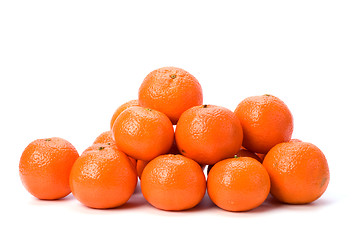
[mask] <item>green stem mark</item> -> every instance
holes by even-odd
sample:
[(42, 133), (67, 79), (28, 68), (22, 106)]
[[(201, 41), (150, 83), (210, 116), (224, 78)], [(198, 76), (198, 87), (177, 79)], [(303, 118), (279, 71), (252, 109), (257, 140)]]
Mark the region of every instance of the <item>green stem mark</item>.
[(202, 105), (202, 108), (207, 108), (209, 106), (207, 105)]
[(234, 155), (234, 157), (235, 159), (240, 158), (238, 155)]
[(175, 79), (177, 77), (176, 74), (172, 74), (169, 76), (173, 79)]
[(97, 149), (100, 150), (102, 150), (106, 148), (101, 146)]
[(49, 138), (45, 139), (43, 140), (45, 141), (51, 141), (51, 139)]
[(148, 108), (145, 109), (148, 111), (152, 111), (152, 109)]

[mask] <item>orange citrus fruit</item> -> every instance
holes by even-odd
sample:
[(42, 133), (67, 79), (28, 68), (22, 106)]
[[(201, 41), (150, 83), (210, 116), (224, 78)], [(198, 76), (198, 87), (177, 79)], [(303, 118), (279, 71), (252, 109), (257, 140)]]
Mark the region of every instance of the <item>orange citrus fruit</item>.
[(326, 191), (329, 181), (329, 170), (327, 161), (321, 150), (313, 144), (305, 142), (291, 141), (293, 142), (281, 143), (276, 145), (267, 153), (264, 159), (263, 164), (270, 176), (271, 182), (271, 194), (276, 198), (282, 202), (293, 204), (303, 204), (312, 202), (319, 198)]
[(153, 71), (146, 76), (139, 89), (139, 95), (138, 99), (141, 106), (155, 109), (162, 112), (168, 116), (173, 124), (176, 124), (181, 114), (186, 110), (194, 106), (201, 105), (203, 102), (203, 98), (202, 89), (197, 79), (193, 75), (182, 69), (174, 67), (164, 67)]
[(208, 165), (212, 165), (221, 160), (234, 156), (239, 150), (241, 146), (243, 137), (243, 133), (241, 125), (238, 119), (234, 113), (226, 108), (212, 105), (203, 105), (193, 107), (185, 111), (181, 116), (176, 126), (175, 137), (177, 145), (181, 154), (194, 160), (201, 164)]
[(197, 205), (202, 199), (206, 190), (206, 183), (205, 176), (200, 166), (195, 161), (180, 155), (175, 155), (170, 154), (166, 155), (162, 155), (150, 161), (144, 169), (141, 178), (141, 187), (144, 198), (152, 205), (158, 209), (176, 211), (189, 209)]
[(152, 109), (134, 106), (127, 109), (118, 116), (112, 129), (117, 147), (128, 155), (136, 159), (147, 161), (151, 160), (159, 155), (167, 153), (173, 144), (174, 136), (174, 130), (172, 124), (167, 116), (160, 112)]
[(102, 133), (95, 139), (96, 140), (92, 143), (94, 144), (99, 143), (107, 143), (114, 144), (113, 132), (111, 131), (106, 131)]
[(22, 154), (19, 165), (19, 171), (22, 182), (26, 189), (34, 196), (40, 199), (45, 199), (50, 200), (62, 198), (69, 194), (71, 192), (69, 184), (69, 176), (72, 166), (79, 155), (77, 151), (72, 144), (62, 138), (52, 137), (53, 138), (38, 139), (30, 143), (25, 149)]
[(270, 188), (270, 180), (267, 172), (260, 162), (251, 157), (240, 157), (238, 158), (232, 158), (221, 161), (215, 164), (209, 173), (207, 181), (207, 189), (211, 200), (219, 207), (228, 211), (246, 211), (257, 207), (262, 204), (269, 194)]
[(120, 206), (127, 202), (133, 193), (137, 183), (137, 178), (136, 171), (133, 167), (131, 162), (125, 154), (114, 147), (97, 147), (80, 156), (74, 164), (70, 176), (70, 187), (75, 198), (88, 207), (101, 209), (108, 208), (112, 208)]
[(242, 126), (244, 135), (243, 146), (250, 151), (258, 153), (266, 153), (274, 146), (279, 143), (290, 141), (293, 130), (293, 118), (291, 113), (286, 104), (278, 98), (274, 96), (266, 94), (267, 95), (249, 97), (245, 99), (239, 104), (235, 110), (235, 113), (239, 119)]
[[(249, 157), (253, 158), (258, 161), (262, 163), (262, 160), (254, 153), (250, 151), (243, 148), (241, 148), (235, 155), (234, 157), (236, 158), (239, 157)], [(207, 169), (207, 174), (209, 173), (211, 169), (214, 165), (209, 165)]]
[[(85, 152), (94, 148), (101, 147), (99, 146), (106, 147), (110, 146), (113, 147), (117, 147), (113, 136), (113, 132), (111, 131), (106, 131), (102, 133), (95, 139), (95, 140), (92, 146), (88, 147), (84, 152)], [(128, 157), (129, 159), (132, 163), (135, 168), (136, 168), (137, 162), (135, 159), (129, 156)]]
[(130, 101), (129, 101), (123, 104), (117, 108), (113, 115), (111, 119), (110, 126), (110, 128), (111, 130), (116, 119), (120, 114), (122, 112), (126, 109), (133, 106), (139, 106), (138, 100), (132, 100)]

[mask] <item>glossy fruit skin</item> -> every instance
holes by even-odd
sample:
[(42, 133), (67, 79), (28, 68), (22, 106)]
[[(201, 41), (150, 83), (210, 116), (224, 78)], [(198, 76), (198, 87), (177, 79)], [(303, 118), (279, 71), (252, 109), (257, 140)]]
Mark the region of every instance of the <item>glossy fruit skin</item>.
[[(239, 157), (249, 157), (253, 158), (261, 163), (262, 163), (262, 160), (254, 153), (246, 149), (241, 148), (235, 155), (234, 157), (236, 158)], [(214, 165), (209, 165), (207, 170), (207, 174), (209, 173), (211, 169)]]
[(82, 152), (80, 156), (82, 156), (88, 153), (91, 153), (91, 151), (96, 150), (101, 148), (103, 149), (107, 147), (112, 147), (118, 149), (116, 145), (115, 144), (107, 143), (93, 143), (92, 145), (88, 147)]
[(232, 157), (238, 152), (241, 146), (243, 137), (243, 133), (241, 125), (238, 119), (234, 113), (226, 108), (212, 105), (201, 105), (189, 109), (182, 114), (176, 126), (175, 139), (178, 147), (181, 154), (194, 160), (203, 165), (212, 165), (221, 160)]
[[(82, 156), (86, 154), (86, 153), (90, 153), (93, 150), (102, 149), (108, 147), (114, 148), (118, 150), (118, 148), (115, 143), (116, 142), (109, 142), (105, 143), (94, 143), (83, 151), (81, 155)], [(137, 163), (137, 161), (133, 158), (129, 156), (127, 156), (131, 163), (133, 168), (136, 169)]]
[(102, 133), (94, 140), (93, 144), (100, 143), (107, 143), (114, 144), (113, 132), (111, 131), (106, 131)]
[(201, 201), (205, 194), (206, 188), (206, 181), (205, 176), (200, 166), (194, 161), (181, 155), (175, 155), (169, 154), (167, 155), (162, 155), (149, 162), (147, 166), (144, 169), (141, 178), (141, 187), (144, 198), (153, 206), (159, 209), (171, 211), (177, 211), (189, 209), (197, 205)]
[(116, 109), (111, 119), (110, 124), (110, 128), (111, 130), (116, 119), (120, 114), (121, 113), (126, 109), (133, 106), (139, 106), (138, 100), (133, 100), (129, 101), (123, 104)]
[[(112, 130), (108, 131), (106, 131), (100, 134), (95, 140), (92, 146), (88, 147), (83, 153), (94, 148), (100, 147), (117, 147), (117, 146), (114, 139)], [(136, 168), (137, 162), (135, 159), (129, 156), (128, 157), (132, 164), (134, 168)]]
[[(140, 180), (141, 176), (141, 175), (145, 167), (148, 163), (147, 161), (137, 160), (136, 169), (137, 167), (137, 173)], [(178, 149), (175, 141), (174, 141), (171, 148), (170, 149), (168, 153), (168, 154), (172, 154), (175, 155), (180, 154), (179, 150)], [(203, 172), (205, 165), (200, 165)]]
[(173, 126), (168, 117), (162, 113), (158, 111), (141, 107), (130, 107), (121, 113), (117, 118), (113, 127), (113, 131), (114, 137), (117, 147), (128, 155), (136, 159), (147, 161), (151, 160), (159, 155), (167, 153), (173, 144), (174, 136), (174, 131)]
[[(143, 170), (148, 163), (148, 161), (138, 160), (137, 161), (136, 165), (137, 171), (137, 173), (140, 180), (141, 177), (141, 173), (142, 175)], [(175, 140), (174, 140), (172, 145), (170, 149), (167, 154), (180, 154), (176, 144)]]
[(27, 146), (22, 154), (19, 165), (19, 171), (21, 180), (25, 188), (34, 196), (40, 199), (49, 200), (59, 199), (68, 195), (71, 191), (69, 185), (69, 176), (72, 166), (79, 155), (77, 151), (73, 145), (67, 141), (61, 138), (54, 137), (52, 138), (38, 139), (32, 142)]
[(256, 153), (266, 153), (275, 145), (282, 142), (288, 142), (291, 138), (293, 130), (293, 118), (291, 113), (285, 103), (275, 96), (269, 95), (264, 95), (260, 96), (255, 96), (244, 99), (237, 107), (234, 112), (239, 119), (242, 126), (244, 135), (243, 146), (249, 150)]
[(92, 149), (84, 155), (81, 155), (74, 164), (70, 176), (70, 187), (75, 198), (88, 207), (100, 209), (112, 208), (120, 206), (127, 202), (133, 193), (137, 183), (137, 177), (136, 172), (126, 154), (113, 147)]
[(260, 162), (250, 157), (242, 157), (238, 158), (232, 158), (220, 161), (221, 162), (216, 163), (209, 173), (207, 181), (207, 191), (212, 201), (219, 207), (228, 211), (247, 211), (257, 207), (263, 203), (269, 194), (270, 188), (270, 180), (267, 172)]
[(182, 69), (174, 67), (164, 67), (155, 70), (148, 74), (142, 83), (139, 89), (138, 99), (141, 106), (155, 109), (162, 112), (167, 115), (173, 124), (176, 124), (181, 114), (186, 110), (194, 106), (201, 105), (203, 102), (203, 98), (202, 89), (197, 79), (193, 75)]
[(328, 163), (324, 155), (320, 149), (311, 143), (291, 141), (293, 142), (281, 143), (272, 148), (266, 155), (264, 159), (263, 164), (270, 176), (271, 182), (271, 194), (277, 199), (282, 202), (292, 204), (303, 204), (312, 202), (319, 198), (326, 190), (330, 179)]

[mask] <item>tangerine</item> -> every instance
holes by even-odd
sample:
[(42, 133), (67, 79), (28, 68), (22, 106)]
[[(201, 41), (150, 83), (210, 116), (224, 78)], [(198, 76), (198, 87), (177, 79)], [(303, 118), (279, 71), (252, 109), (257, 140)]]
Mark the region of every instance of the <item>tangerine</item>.
[[(233, 157), (237, 158), (240, 157), (249, 157), (253, 158), (261, 163), (262, 163), (262, 160), (254, 153), (246, 149), (242, 148), (236, 153), (237, 154)], [(207, 169), (207, 174), (209, 173), (211, 169), (214, 165), (209, 165)]]
[(80, 156), (74, 164), (70, 174), (70, 187), (75, 198), (88, 207), (101, 209), (108, 208), (112, 208), (120, 206), (127, 202), (133, 193), (137, 183), (137, 177), (136, 172), (126, 154), (114, 147), (104, 147), (98, 146)]
[(173, 124), (176, 124), (181, 114), (186, 110), (194, 106), (201, 105), (203, 102), (203, 98), (202, 89), (197, 79), (192, 75), (183, 69), (174, 67), (164, 67), (153, 71), (146, 76), (139, 89), (138, 99), (141, 106), (155, 109), (162, 112), (167, 115)]
[(158, 111), (152, 109), (134, 106), (123, 111), (117, 118), (112, 129), (117, 147), (128, 155), (136, 159), (147, 161), (151, 160), (159, 155), (167, 153), (173, 144), (174, 136), (174, 131), (173, 126), (168, 117), (164, 114)]
[(181, 155), (175, 155), (169, 154), (167, 155), (162, 155), (150, 161), (144, 169), (141, 178), (141, 187), (144, 198), (152, 205), (158, 209), (176, 211), (189, 209), (197, 205), (201, 201), (205, 194), (206, 188), (206, 181), (205, 176), (200, 166), (193, 160)]
[(243, 137), (243, 131), (240, 122), (234, 113), (226, 108), (212, 105), (203, 105), (193, 107), (185, 111), (181, 116), (176, 126), (175, 139), (179, 150), (181, 154), (194, 160), (203, 165), (212, 165), (221, 160), (234, 156), (239, 150), (241, 146)]
[(113, 132), (110, 130), (111, 131), (106, 131), (102, 133), (97, 137), (93, 143), (93, 144), (100, 143), (107, 143), (114, 144)]
[(319, 198), (326, 190), (330, 179), (328, 164), (324, 155), (320, 149), (311, 143), (296, 141), (291, 141), (291, 142), (276, 144), (266, 155), (264, 159), (263, 164), (270, 176), (271, 182), (271, 194), (280, 201), (291, 204), (303, 204), (312, 202)]
[(112, 129), (113, 126), (116, 119), (120, 114), (122, 112), (126, 109), (133, 106), (139, 106), (138, 100), (133, 100), (129, 101), (123, 104), (116, 109), (111, 119), (110, 125), (110, 129)]
[(236, 158), (232, 158), (220, 161), (221, 162), (216, 163), (209, 173), (207, 181), (207, 190), (211, 200), (219, 207), (228, 211), (247, 211), (257, 207), (263, 203), (269, 194), (270, 188), (270, 180), (267, 172), (260, 162), (251, 157), (240, 157)]
[(249, 97), (245, 99), (239, 104), (235, 110), (235, 113), (239, 119), (242, 126), (244, 135), (243, 142), (243, 146), (247, 149), (257, 153), (266, 153), (274, 146), (279, 143), (289, 141), (291, 138), (293, 130), (293, 118), (291, 113), (286, 104), (278, 98), (267, 93), (266, 95)]
[(69, 184), (69, 175), (73, 164), (79, 156), (78, 152), (71, 143), (64, 139), (56, 137), (52, 137), (52, 138), (38, 139), (30, 143), (25, 149), (22, 154), (19, 165), (19, 169), (20, 177), (25, 188), (34, 196), (40, 199), (50, 200), (63, 198), (71, 192)]

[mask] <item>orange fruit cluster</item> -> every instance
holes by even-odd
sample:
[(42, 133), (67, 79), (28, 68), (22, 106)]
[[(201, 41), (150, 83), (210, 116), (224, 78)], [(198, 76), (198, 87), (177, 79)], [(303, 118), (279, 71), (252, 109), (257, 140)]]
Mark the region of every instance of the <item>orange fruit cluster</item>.
[[(326, 158), (319, 148), (312, 144), (291, 138), (293, 131), (293, 118), (289, 109), (283, 101), (272, 95), (255, 96), (246, 98), (237, 105), (234, 112), (221, 106), (203, 104), (203, 97), (201, 85), (194, 76), (182, 69), (173, 67), (165, 67), (153, 71), (147, 75), (139, 89), (137, 100), (128, 101), (117, 108), (112, 117), (109, 130), (99, 135), (92, 144), (80, 156), (69, 142), (60, 138), (50, 138), (35, 140), (27, 146), (21, 157), (19, 167), (21, 180), (26, 189), (34, 196), (40, 199), (58, 199), (66, 196), (71, 192), (77, 200), (88, 207), (101, 209), (118, 207), (126, 203), (134, 193), (139, 177), (143, 196), (153, 206), (159, 209), (174, 211), (189, 209), (199, 204), (207, 191), (211, 200), (220, 208), (229, 211), (248, 211), (261, 205), (270, 194), (281, 202), (292, 204), (304, 204), (317, 200), (325, 191), (329, 182), (329, 170)], [(209, 165), (205, 174), (204, 167)]]

